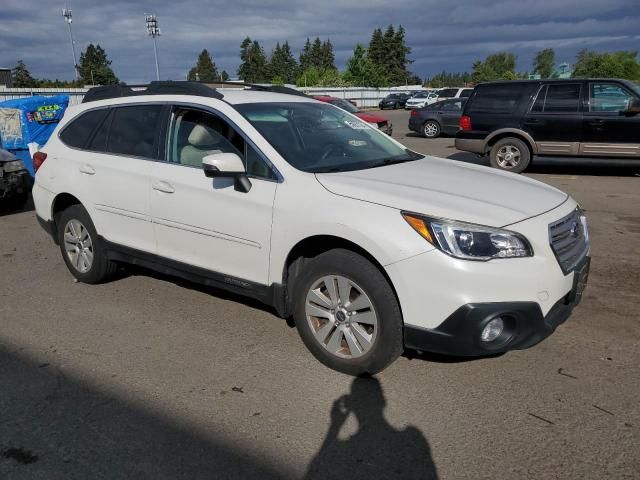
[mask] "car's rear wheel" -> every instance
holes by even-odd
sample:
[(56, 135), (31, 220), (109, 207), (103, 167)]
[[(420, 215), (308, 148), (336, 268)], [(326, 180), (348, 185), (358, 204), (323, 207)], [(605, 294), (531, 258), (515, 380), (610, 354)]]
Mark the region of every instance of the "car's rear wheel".
[(440, 134), (440, 126), (437, 121), (432, 120), (428, 120), (430, 121), (425, 122), (423, 126), (423, 135), (427, 138), (437, 138)]
[(295, 323), (302, 340), (316, 358), (330, 368), (351, 375), (374, 374), (384, 369), (402, 353), (402, 320), (399, 306), (392, 288), (377, 267), (357, 253), (342, 249), (333, 249), (305, 262), (301, 272), (294, 280), (293, 290), (293, 309)]
[(490, 154), (490, 163), (492, 167), (515, 173), (520, 173), (524, 171), (530, 163), (531, 157), (531, 152), (525, 142), (517, 138), (511, 137), (507, 137), (496, 142), (492, 148)]
[(72, 205), (66, 209), (57, 217), (56, 222), (58, 230), (58, 241), (65, 264), (73, 276), (78, 280), (84, 283), (94, 284), (102, 282), (115, 272), (117, 267), (115, 263), (108, 259), (89, 215), (85, 208), (80, 205)]

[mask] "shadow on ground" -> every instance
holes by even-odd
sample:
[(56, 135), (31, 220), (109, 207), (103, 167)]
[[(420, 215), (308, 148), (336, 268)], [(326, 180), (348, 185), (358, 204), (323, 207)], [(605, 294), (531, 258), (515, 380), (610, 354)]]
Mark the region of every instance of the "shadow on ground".
[(0, 478), (16, 480), (23, 479), (140, 479), (272, 479), (292, 478), (288, 473), (252, 456), (250, 451), (240, 450), (220, 440), (203, 436), (199, 433), (108, 393), (101, 392), (92, 386), (68, 377), (53, 365), (39, 364), (19, 353), (0, 345)]
[(0, 199), (0, 217), (7, 215), (17, 214), (18, 213), (34, 211), (35, 209), (31, 195), (25, 205), (15, 206), (12, 199)]
[[(330, 426), (320, 449), (309, 466), (304, 480), (342, 480), (346, 478), (354, 480), (389, 479), (420, 479), (429, 480), (438, 478), (436, 468), (427, 439), (415, 426), (409, 426), (401, 430), (396, 429), (387, 422), (384, 416), (386, 401), (380, 382), (374, 378), (357, 378), (353, 381), (350, 394), (342, 396), (334, 402), (330, 415)], [(347, 439), (339, 439), (339, 433), (351, 413), (355, 416), (358, 424), (358, 431)]]

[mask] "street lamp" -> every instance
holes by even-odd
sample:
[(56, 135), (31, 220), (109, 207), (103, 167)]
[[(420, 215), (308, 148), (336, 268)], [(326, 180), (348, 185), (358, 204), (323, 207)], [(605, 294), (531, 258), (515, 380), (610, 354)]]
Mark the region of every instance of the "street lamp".
[(156, 38), (161, 35), (160, 29), (158, 25), (158, 20), (156, 14), (146, 14), (145, 12), (145, 17), (147, 33), (153, 38), (154, 52), (155, 57), (156, 77), (158, 81), (160, 79), (159, 74), (159, 70), (157, 49)]
[(72, 20), (72, 10), (68, 8), (64, 8), (62, 11), (62, 15), (68, 27), (69, 34), (72, 52), (73, 58), (73, 63), (75, 78), (77, 81), (79, 78), (77, 63), (76, 59), (75, 44), (72, 33), (72, 27), (71, 29)]

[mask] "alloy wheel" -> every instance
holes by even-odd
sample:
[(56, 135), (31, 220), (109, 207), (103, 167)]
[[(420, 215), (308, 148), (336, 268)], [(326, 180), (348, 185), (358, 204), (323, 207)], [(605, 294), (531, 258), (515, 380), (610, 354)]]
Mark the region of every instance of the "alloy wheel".
[(370, 351), (376, 340), (379, 328), (379, 321), (372, 302), (361, 286), (346, 277), (338, 275), (329, 275), (321, 278), (313, 283), (306, 296), (305, 311), (308, 324), (315, 339), (320, 345), (331, 353), (339, 357), (348, 359), (360, 357)]
[(94, 256), (94, 250), (92, 240), (88, 230), (79, 220), (73, 219), (67, 222), (64, 231), (64, 248), (70, 262), (77, 271), (81, 273), (87, 273), (92, 267)]
[(496, 154), (497, 163), (501, 168), (506, 169), (513, 169), (519, 164), (521, 156), (521, 152), (516, 146), (507, 144), (501, 147)]
[(438, 128), (436, 124), (432, 122), (427, 122), (424, 126), (424, 133), (426, 137), (435, 137), (438, 133)]

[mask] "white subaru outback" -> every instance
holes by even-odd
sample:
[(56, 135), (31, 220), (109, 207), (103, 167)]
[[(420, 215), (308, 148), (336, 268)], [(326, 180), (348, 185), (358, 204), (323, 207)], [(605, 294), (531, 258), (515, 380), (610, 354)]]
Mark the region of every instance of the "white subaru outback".
[(215, 88), (188, 82), (153, 82), (145, 88), (101, 87), (89, 91), (81, 105), (70, 108), (43, 150), (33, 157), (37, 171), (33, 195), (39, 222), (53, 236), (72, 275), (82, 282), (97, 283), (106, 280), (119, 263), (133, 263), (252, 297), (272, 306), (284, 318), (292, 317), (302, 339), (314, 356), (330, 368), (353, 375), (379, 373), (406, 349), (464, 356), (479, 356), (533, 346), (551, 334), (579, 302), (587, 279), (590, 258), (586, 219), (574, 200), (561, 191), (519, 175), (417, 154), (343, 110), (279, 87)]

